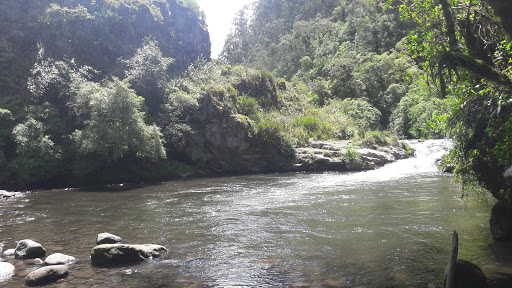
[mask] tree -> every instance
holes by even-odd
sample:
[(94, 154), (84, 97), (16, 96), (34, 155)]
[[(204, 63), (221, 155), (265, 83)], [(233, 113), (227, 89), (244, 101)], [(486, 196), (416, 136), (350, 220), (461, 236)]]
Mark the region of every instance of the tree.
[(511, 98), (512, 82), (510, 65), (512, 57), (510, 34), (508, 19), (498, 18), (497, 15), (502, 15), (504, 11), (495, 11), (486, 3), (488, 2), (495, 8), (510, 9), (510, 4), (496, 0), (481, 1), (473, 0), (447, 1), (417, 1), (409, 0), (400, 6), (404, 19), (415, 22), (418, 28), (409, 37), (411, 51), (416, 59), (431, 73), (431, 83), (438, 85), (443, 96), (452, 107), (448, 124), (451, 129), (451, 135), (456, 139), (456, 146), (451, 155), (451, 159), (457, 164), (456, 171), (462, 176), (465, 184), (478, 183), (485, 187), (498, 199), (508, 199), (512, 192), (502, 176), (503, 171), (512, 164), (512, 144), (510, 140), (512, 135), (512, 107), (508, 104)]
[(15, 162), (20, 178), (25, 184), (29, 183), (31, 184), (50, 180), (57, 175), (60, 170), (59, 167), (61, 156), (61, 151), (60, 147), (56, 146), (49, 136), (45, 132), (45, 128), (42, 122), (36, 120), (30, 117), (25, 122), (17, 125), (12, 132), (17, 146), (17, 152), (18, 156)]
[(103, 86), (92, 82), (81, 83), (76, 92), (75, 102), (87, 103), (81, 107), (88, 110), (83, 114), (90, 114), (89, 118), (84, 121), (84, 129), (73, 132), (73, 137), (81, 153), (92, 153), (100, 156), (107, 161), (116, 161), (128, 155), (134, 155), (139, 158), (155, 161), (166, 157), (166, 153), (163, 147), (162, 135), (159, 128), (155, 125), (145, 125), (144, 120), (144, 114), (141, 110), (143, 106), (143, 98), (136, 95), (126, 82), (115, 78)]
[(125, 62), (128, 69), (125, 73), (127, 81), (131, 83), (132, 87), (138, 94), (144, 98), (150, 115), (153, 116), (159, 111), (160, 107), (163, 103), (165, 88), (168, 81), (167, 69), (174, 61), (175, 59), (163, 57), (156, 41), (152, 39), (146, 39), (142, 47), (138, 49), (133, 57)]

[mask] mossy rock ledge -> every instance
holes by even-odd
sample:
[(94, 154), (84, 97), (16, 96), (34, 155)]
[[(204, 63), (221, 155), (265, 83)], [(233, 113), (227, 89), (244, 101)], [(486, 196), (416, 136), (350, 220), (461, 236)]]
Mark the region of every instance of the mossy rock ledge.
[(140, 263), (146, 259), (151, 258), (158, 258), (168, 251), (164, 246), (149, 244), (136, 245), (130, 244), (102, 244), (93, 248), (91, 252), (91, 265), (98, 267), (106, 267)]
[(348, 142), (324, 141), (311, 142), (309, 147), (295, 148), (296, 158), (296, 163), (294, 166), (294, 171), (357, 171), (372, 170), (390, 163), (413, 156), (414, 152), (405, 149), (399, 145), (384, 147), (375, 147), (371, 149), (360, 147), (352, 147)]

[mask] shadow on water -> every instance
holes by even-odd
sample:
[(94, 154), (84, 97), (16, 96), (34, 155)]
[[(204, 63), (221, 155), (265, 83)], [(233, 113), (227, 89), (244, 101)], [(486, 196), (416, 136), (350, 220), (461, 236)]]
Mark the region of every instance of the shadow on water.
[[(460, 257), (478, 264), (490, 279), (491, 287), (509, 287), (512, 262), (512, 246), (493, 242), (490, 236), (488, 222), (492, 201), (480, 203), (475, 195), (466, 203), (460, 199), (461, 190), (450, 175), (444, 175), (435, 169), (434, 161), (449, 148), (450, 143), (443, 141), (427, 141), (423, 143), (411, 142), (418, 152), (416, 158), (399, 161), (378, 170), (358, 173), (288, 174), (258, 175), (176, 181), (126, 190), (120, 193), (80, 190), (59, 190), (39, 192), (0, 202), (0, 240), (5, 249), (15, 247), (15, 240), (29, 238), (43, 244), (49, 253), (62, 252), (78, 258), (78, 262), (70, 267), (70, 276), (63, 281), (48, 287), (425, 287), (430, 283), (441, 283), (450, 248), (451, 234), (456, 229), (460, 236)], [(142, 264), (108, 269), (91, 267), (89, 256), (97, 234), (107, 231), (120, 236), (130, 243), (151, 243), (165, 245), (170, 252), (162, 258), (150, 260)], [(17, 267), (16, 274), (2, 285), (9, 288), (22, 286), (26, 275), (37, 267), (12, 259), (6, 259)]]

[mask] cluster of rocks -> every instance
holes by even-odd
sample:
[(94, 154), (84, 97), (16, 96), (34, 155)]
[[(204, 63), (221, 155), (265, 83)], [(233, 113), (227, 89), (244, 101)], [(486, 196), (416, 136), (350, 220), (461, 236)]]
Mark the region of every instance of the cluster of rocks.
[[(18, 241), (16, 248), (6, 250), (3, 254), (8, 257), (11, 257), (22, 260), (27, 264), (46, 265), (46, 266), (35, 270), (28, 274), (25, 279), (26, 285), (30, 287), (50, 284), (67, 277), (69, 273), (67, 265), (74, 263), (76, 260), (74, 257), (59, 253), (50, 254), (44, 261), (40, 260), (46, 256), (46, 251), (42, 245), (29, 239)], [(1, 262), (0, 269), (0, 278), (10, 278), (15, 273), (15, 266), (10, 263), (5, 262)]]
[(337, 142), (328, 141), (324, 142), (312, 142), (309, 147), (301, 148), (296, 148), (296, 163), (293, 170), (302, 171), (355, 171), (375, 169), (389, 163), (412, 156), (412, 152), (406, 150), (401, 147), (380, 147), (375, 149), (359, 148), (355, 148), (351, 147), (350, 142)]
[[(31, 240), (27, 239), (18, 242), (15, 249), (9, 249), (2, 252), (5, 257), (23, 260), (25, 264), (46, 265), (29, 273), (25, 279), (25, 284), (30, 287), (46, 285), (53, 283), (65, 278), (69, 275), (68, 265), (75, 263), (76, 259), (71, 256), (59, 253), (50, 254), (44, 261), (40, 259), (45, 257), (46, 251), (41, 244)], [(91, 265), (99, 267), (106, 267), (138, 263), (150, 258), (157, 258), (168, 250), (164, 247), (159, 245), (147, 244), (122, 244), (123, 239), (115, 235), (107, 233), (101, 233), (97, 235), (96, 245), (91, 252)], [(0, 261), (0, 281), (8, 279), (14, 275), (16, 267), (10, 263)], [(0, 253), (4, 247), (0, 246)]]

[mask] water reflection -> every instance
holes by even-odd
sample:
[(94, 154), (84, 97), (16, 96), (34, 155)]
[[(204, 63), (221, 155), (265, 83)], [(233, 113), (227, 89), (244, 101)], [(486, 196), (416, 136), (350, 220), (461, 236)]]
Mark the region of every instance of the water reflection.
[[(50, 253), (61, 252), (75, 256), (79, 261), (71, 267), (70, 276), (56, 287), (426, 287), (429, 282), (440, 283), (448, 255), (452, 230), (456, 229), (461, 237), (460, 256), (481, 266), (487, 274), (497, 278), (509, 272), (511, 247), (493, 244), (488, 231), (488, 214), (493, 203), (478, 204), (474, 196), (467, 204), (460, 200), (460, 188), (450, 177), (434, 170), (434, 161), (446, 148), (447, 143), (436, 141), (422, 143), (411, 143), (419, 150), (417, 159), (397, 162), (379, 170), (360, 173), (280, 174), (179, 181), (122, 192), (50, 191), (30, 194), (23, 198), (1, 203), (0, 242), (10, 247), (18, 239), (31, 238), (42, 243)], [(162, 244), (171, 250), (167, 256), (137, 266), (112, 269), (91, 268), (89, 264), (89, 255), (97, 233), (108, 232), (122, 236), (127, 242)], [(35, 268), (18, 263), (17, 274), (5, 286), (19, 288), (25, 275)]]

